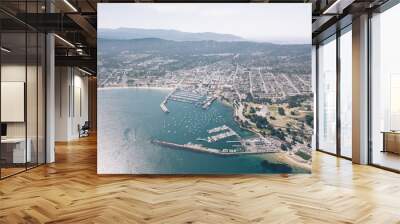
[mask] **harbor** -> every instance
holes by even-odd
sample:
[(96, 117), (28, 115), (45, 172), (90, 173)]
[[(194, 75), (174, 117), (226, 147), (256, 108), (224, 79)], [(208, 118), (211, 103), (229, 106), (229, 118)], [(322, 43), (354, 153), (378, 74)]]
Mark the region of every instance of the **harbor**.
[(175, 88), (167, 95), (161, 103), (160, 106), (161, 110), (165, 113), (169, 113), (169, 111), (166, 105), (169, 100), (179, 102), (193, 104), (199, 106), (200, 106), (204, 109), (208, 109), (217, 98), (216, 96), (207, 96), (203, 94), (193, 91), (187, 90), (183, 90), (179, 88)]
[[(114, 113), (118, 116), (124, 116), (128, 110), (131, 116), (122, 123), (111, 116), (104, 116), (105, 124), (110, 124), (102, 135), (111, 136), (112, 140), (104, 142), (106, 147), (124, 147), (138, 158), (151, 158), (154, 163), (148, 163), (140, 167), (139, 172), (158, 171), (168, 169), (172, 172), (178, 173), (184, 170), (190, 169), (201, 172), (213, 172), (218, 169), (222, 170), (230, 167), (236, 172), (266, 173), (260, 162), (267, 161), (275, 162), (278, 155), (286, 156), (280, 149), (274, 139), (263, 139), (249, 131), (241, 128), (232, 116), (232, 109), (216, 99), (209, 110), (204, 110), (199, 106), (193, 104), (179, 103), (168, 101), (167, 106), (170, 114), (161, 111), (160, 105), (172, 90), (125, 88), (104, 91), (100, 91), (108, 107), (103, 109), (106, 114)], [(207, 142), (207, 137), (227, 131), (208, 133), (209, 130), (220, 127), (224, 125), (234, 130), (241, 137), (231, 137), (211, 143)], [(143, 160), (127, 159), (130, 154), (121, 154), (118, 161), (128, 161), (133, 170)], [(158, 144), (151, 139), (167, 142), (174, 144)], [(272, 172), (279, 172), (281, 171), (271, 167)], [(302, 172), (303, 168), (295, 168), (297, 172)], [(135, 94), (135, 97), (125, 97), (125, 96)], [(117, 129), (126, 133), (121, 135)], [(266, 143), (260, 146), (261, 141)]]

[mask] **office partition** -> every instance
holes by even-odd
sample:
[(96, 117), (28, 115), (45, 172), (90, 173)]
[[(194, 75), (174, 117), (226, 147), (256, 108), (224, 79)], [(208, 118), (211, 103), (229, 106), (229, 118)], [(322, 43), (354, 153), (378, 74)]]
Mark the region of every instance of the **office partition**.
[[(13, 30), (5, 23), (0, 23), (0, 45), (1, 49), (0, 64), (1, 113), (0, 118), (1, 123), (5, 130), (2, 133), (0, 148), (0, 179), (4, 178), (37, 166), (45, 162), (45, 48), (45, 34), (16, 19), (3, 11), (0, 12), (2, 20), (13, 21)], [(27, 13), (39, 13), (45, 11), (42, 7), (44, 1), (20, 1), (16, 10), (23, 16)], [(1, 1), (0, 5), (5, 7), (16, 6), (6, 2)]]

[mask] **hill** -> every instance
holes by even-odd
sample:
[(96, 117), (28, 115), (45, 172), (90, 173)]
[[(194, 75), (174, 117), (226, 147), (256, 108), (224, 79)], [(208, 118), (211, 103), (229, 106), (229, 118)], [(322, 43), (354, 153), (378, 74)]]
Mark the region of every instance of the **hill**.
[(195, 33), (183, 32), (176, 30), (154, 29), (125, 28), (120, 28), (116, 29), (98, 29), (98, 37), (102, 39), (108, 39), (125, 40), (134, 39), (153, 38), (157, 38), (166, 40), (181, 41), (201, 41), (205, 40), (222, 41), (244, 41), (244, 39), (240, 37), (233, 35), (229, 34), (211, 33), (213, 32)]

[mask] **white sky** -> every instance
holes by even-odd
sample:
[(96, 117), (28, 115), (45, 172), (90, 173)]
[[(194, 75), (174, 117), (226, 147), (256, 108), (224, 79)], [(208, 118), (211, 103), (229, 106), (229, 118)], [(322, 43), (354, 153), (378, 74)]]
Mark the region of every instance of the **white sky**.
[(236, 35), (250, 40), (286, 43), (307, 43), (311, 44), (311, 4), (294, 3), (292, 4), (262, 3), (154, 3), (98, 3), (98, 28), (121, 28), (172, 29), (187, 32), (210, 32), (230, 34)]

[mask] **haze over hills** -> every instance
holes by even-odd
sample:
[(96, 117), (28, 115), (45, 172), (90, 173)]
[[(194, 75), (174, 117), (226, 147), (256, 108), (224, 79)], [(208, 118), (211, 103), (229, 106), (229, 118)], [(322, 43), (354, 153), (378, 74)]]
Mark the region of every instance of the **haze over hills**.
[(117, 54), (123, 51), (132, 51), (136, 53), (149, 53), (147, 52), (162, 54), (195, 54), (226, 53), (230, 53), (237, 54), (235, 53), (250, 54), (261, 51), (267, 54), (272, 55), (288, 56), (289, 55), (306, 55), (311, 49), (311, 45), (283, 45), (264, 42), (238, 41), (240, 42), (224, 41), (205, 40), (197, 41), (176, 41), (157, 38), (120, 39), (107, 39), (99, 37), (98, 41), (99, 45), (98, 51), (105, 54)]
[(184, 32), (176, 30), (156, 29), (127, 28), (109, 29), (103, 29), (98, 29), (98, 37), (102, 39), (126, 40), (133, 39), (155, 38), (167, 40), (178, 41), (201, 41), (208, 40), (229, 42), (238, 41), (247, 41), (239, 36), (237, 36), (230, 34), (226, 34), (214, 33), (210, 32), (196, 33)]

